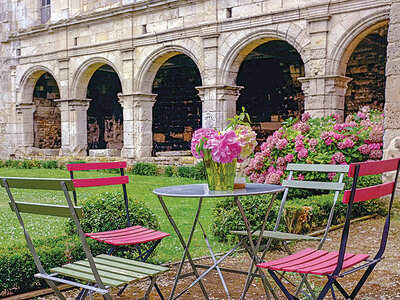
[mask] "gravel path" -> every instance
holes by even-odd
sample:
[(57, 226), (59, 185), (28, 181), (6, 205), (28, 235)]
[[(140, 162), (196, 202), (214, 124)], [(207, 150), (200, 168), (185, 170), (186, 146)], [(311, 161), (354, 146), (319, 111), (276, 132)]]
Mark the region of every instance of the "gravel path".
[[(386, 259), (379, 263), (356, 299), (377, 299), (381, 300), (392, 299), (400, 299), (400, 215), (396, 214), (393, 219), (387, 248), (385, 254)], [(376, 249), (379, 245), (384, 219), (377, 218), (362, 222), (353, 224), (351, 228), (348, 251), (355, 253), (368, 253), (372, 255), (376, 253)], [(210, 295), (210, 299), (227, 299), (226, 295), (223, 291), (222, 285), (215, 271), (205, 277), (204, 283)], [(228, 273), (223, 274), (231, 294), (232, 299), (238, 299), (240, 295), (245, 279), (245, 276)], [(116, 291), (112, 291), (112, 294), (115, 299), (133, 299), (142, 295), (145, 289), (147, 282), (142, 282), (130, 285), (121, 297), (115, 297)], [(246, 254), (238, 254), (225, 260), (221, 266), (226, 267), (232, 267), (243, 270), (247, 270), (249, 264), (249, 260)], [(168, 297), (176, 272), (177, 266), (172, 266), (171, 271), (159, 278), (158, 283), (164, 294)], [(252, 285), (249, 291), (247, 299), (267, 299), (258, 279)], [(340, 239), (341, 229), (330, 233), (330, 240), (325, 243), (324, 250), (338, 251), (338, 246)], [(195, 286), (179, 299), (204, 299), (198, 286)], [(357, 271), (356, 274), (346, 277), (343, 286), (350, 289), (360, 276)], [(315, 247), (312, 242), (304, 242), (292, 246), (293, 251), (300, 250), (306, 247)], [(267, 255), (267, 259), (275, 259), (284, 256), (283, 251), (276, 250)], [(192, 279), (192, 276), (181, 281), (178, 287), (178, 292), (188, 285)], [(321, 284), (324, 280), (313, 276), (310, 280), (312, 283)], [(73, 290), (67, 292), (68, 299), (74, 299), (77, 292)], [(155, 291), (152, 291), (150, 299), (159, 299)], [(211, 259), (203, 259), (200, 263), (211, 264)], [(45, 296), (37, 299), (57, 299), (53, 296)], [(279, 299), (285, 299), (281, 293)], [(93, 299), (103, 299), (97, 296)], [(331, 299), (330, 293), (327, 299)], [(186, 265), (184, 269), (189, 270)]]

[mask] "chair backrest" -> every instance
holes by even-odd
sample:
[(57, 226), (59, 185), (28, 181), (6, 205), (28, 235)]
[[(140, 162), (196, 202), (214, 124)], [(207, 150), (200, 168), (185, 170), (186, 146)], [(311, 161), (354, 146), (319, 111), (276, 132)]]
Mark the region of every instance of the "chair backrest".
[[(277, 231), (284, 209), (287, 199), (288, 193), (290, 188), (295, 188), (315, 190), (326, 190), (335, 191), (333, 198), (333, 204), (331, 208), (323, 236), (319, 245), (318, 250), (322, 247), (327, 237), (333, 218), (335, 206), (340, 192), (344, 190), (345, 185), (343, 182), (344, 174), (348, 172), (350, 166), (346, 165), (315, 164), (298, 164), (288, 163), (286, 170), (290, 172), (287, 180), (283, 180), (282, 184), (285, 188), (280, 208), (274, 230)], [(336, 173), (337, 181), (307, 181), (299, 180), (294, 178), (294, 172), (310, 172), (327, 173)]]
[[(390, 226), (390, 217), (398, 179), (400, 167), (400, 158), (380, 161), (374, 161), (351, 164), (349, 169), (348, 176), (353, 177), (353, 181), (351, 190), (346, 190), (343, 199), (343, 203), (348, 204), (346, 215), (345, 225), (343, 229), (339, 252), (338, 266), (335, 271), (338, 275), (342, 266), (349, 233), (350, 223), (352, 213), (353, 203), (358, 202), (366, 201), (386, 196), (391, 195), (388, 209), (388, 213), (386, 218), (381, 240), (380, 247), (375, 257), (375, 260), (381, 258), (385, 250)], [(381, 174), (394, 171), (395, 171), (394, 180), (382, 184), (361, 188), (357, 188), (358, 179), (362, 176)]]
[[(45, 215), (61, 217), (67, 217), (72, 218), (76, 226), (81, 242), (82, 247), (85, 253), (97, 283), (104, 290), (104, 285), (101, 280), (97, 269), (94, 263), (93, 257), (91, 253), (84, 234), (80, 225), (79, 219), (83, 217), (83, 212), (82, 207), (78, 207), (74, 205), (70, 197), (69, 192), (76, 190), (71, 179), (56, 179), (34, 178), (0, 177), (0, 185), (5, 188), (10, 201), (9, 203), (11, 210), (15, 212), (19, 222), (24, 232), (24, 235), (30, 251), (33, 257), (36, 266), (41, 274), (47, 274), (35, 249), (34, 245), (23, 220), (21, 213), (27, 213), (39, 215)], [(11, 189), (45, 190), (43, 191), (62, 191), (64, 195), (67, 205), (60, 205), (46, 204), (34, 202), (20, 202), (16, 201), (12, 193)]]
[[(101, 163), (88, 163), (68, 164), (67, 169), (70, 173), (71, 178), (75, 188), (90, 187), (106, 186), (111, 185), (122, 185), (123, 194), (126, 213), (127, 223), (128, 227), (132, 226), (130, 220), (128, 200), (126, 186), (129, 182), (129, 177), (124, 175), (124, 169), (127, 165), (126, 162), (103, 162)], [(109, 170), (110, 170), (114, 169), (119, 169), (119, 176), (114, 176), (98, 178), (94, 178), (76, 179), (74, 176), (74, 172), (79, 171)], [(75, 204), (77, 204), (77, 195), (75, 190), (73, 193)]]

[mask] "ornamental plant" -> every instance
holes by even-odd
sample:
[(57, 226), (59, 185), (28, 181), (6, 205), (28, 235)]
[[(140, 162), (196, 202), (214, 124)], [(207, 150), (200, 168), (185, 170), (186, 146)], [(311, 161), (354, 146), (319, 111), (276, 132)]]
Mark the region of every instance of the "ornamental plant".
[[(371, 110), (367, 107), (362, 107), (358, 113), (347, 116), (344, 123), (339, 122), (339, 115), (335, 114), (329, 117), (312, 118), (309, 113), (304, 113), (300, 120), (291, 118), (287, 119), (281, 128), (274, 132), (261, 146), (261, 152), (256, 153), (245, 169), (245, 173), (249, 178), (251, 182), (262, 183), (279, 184), (287, 176), (285, 172), (287, 163), (328, 164), (346, 164), (371, 160), (380, 160), (383, 155), (383, 113), (376, 110)], [(305, 176), (298, 172), (297, 179), (304, 180)], [(337, 174), (329, 173), (328, 177), (331, 181)], [(315, 176), (311, 174), (306, 176)], [(306, 178), (311, 180), (315, 178)]]
[(242, 162), (251, 154), (252, 154), (257, 144), (256, 139), (256, 133), (252, 130), (248, 121), (249, 117), (247, 113), (243, 109), (242, 113), (229, 120), (230, 122), (228, 126), (221, 132), (211, 128), (200, 128), (194, 132), (191, 143), (191, 152), (197, 159), (201, 159), (205, 156), (211, 155), (212, 161), (219, 163), (231, 163), (236, 157), (238, 162)]

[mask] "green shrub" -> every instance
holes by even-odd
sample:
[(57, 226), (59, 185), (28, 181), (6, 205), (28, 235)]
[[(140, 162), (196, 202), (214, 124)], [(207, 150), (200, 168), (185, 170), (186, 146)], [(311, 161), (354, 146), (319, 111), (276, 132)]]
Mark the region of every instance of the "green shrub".
[(157, 171), (156, 165), (148, 163), (142, 163), (138, 162), (140, 163), (136, 163), (132, 171), (133, 174), (139, 175), (152, 176), (156, 175)]
[[(235, 235), (230, 234), (230, 231), (237, 230), (245, 230), (245, 226), (237, 206), (233, 198), (218, 198), (213, 211), (213, 224), (212, 230), (214, 235), (221, 241), (227, 241), (232, 242), (236, 240)], [(271, 195), (260, 195), (256, 196), (251, 196), (241, 197), (240, 201), (247, 216), (252, 228), (260, 227), (263, 221), (271, 199)], [(278, 200), (274, 206), (270, 213), (266, 229), (271, 231), (274, 227), (275, 222), (279, 209)]]
[(175, 166), (167, 166), (164, 171), (164, 175), (168, 177), (176, 176), (177, 174), (177, 170)]
[(203, 180), (206, 179), (206, 172), (205, 167), (203, 162), (199, 162), (201, 163), (198, 163), (194, 166), (181, 166), (177, 168), (177, 176), (180, 177), (187, 178), (191, 178), (199, 180)]
[[(37, 289), (49, 287), (44, 281), (34, 278), (34, 274), (38, 273), (31, 254), (25, 242), (11, 245), (6, 248), (0, 249), (0, 293), (6, 291), (11, 291), (15, 293), (21, 293)], [(45, 270), (49, 272), (50, 268), (62, 265), (69, 262), (79, 260), (84, 258), (84, 253), (77, 236), (68, 236), (64, 235), (59, 237), (34, 241), (35, 247)]]
[[(281, 220), (280, 229), (290, 233), (303, 234), (325, 228), (333, 202), (334, 193), (327, 194), (312, 196), (305, 199), (301, 199), (297, 198), (288, 200), (285, 206), (284, 214)], [(219, 240), (226, 241), (232, 241), (234, 238), (228, 233), (233, 230), (245, 230), (244, 224), (237, 208), (232, 198), (221, 199), (216, 202), (213, 214), (213, 233)], [(269, 202), (270, 197), (260, 196), (252, 196), (248, 197), (241, 197), (240, 200), (252, 226), (261, 225)], [(386, 211), (385, 201), (379, 199), (375, 199), (366, 202), (354, 203), (352, 217), (352, 219), (373, 214), (384, 215)], [(343, 194), (340, 194), (335, 207), (335, 212), (332, 225), (344, 223), (347, 205), (342, 203)], [(268, 226), (269, 230), (273, 229), (279, 209), (280, 201), (275, 201), (274, 207), (271, 211), (268, 221)]]
[[(92, 232), (107, 231), (126, 228), (127, 226), (124, 201), (121, 193), (111, 193), (107, 192), (100, 194), (91, 196), (80, 203), (84, 212), (84, 217), (81, 221), (81, 225), (84, 232)], [(147, 208), (144, 203), (136, 200), (129, 199), (129, 209), (131, 224), (133, 225), (138, 225), (157, 230), (159, 229), (159, 225), (157, 217)], [(125, 247), (118, 247), (116, 251), (114, 251), (115, 255), (130, 258), (137, 258), (136, 249), (133, 247), (127, 246)], [(104, 243), (96, 243), (96, 246), (92, 250), (94, 254), (103, 253), (107, 252), (109, 250), (110, 246)], [(67, 228), (67, 234), (76, 234), (75, 226), (72, 220), (69, 220)]]
[(47, 161), (43, 161), (41, 165), (43, 167), (41, 168), (50, 169), (55, 169), (59, 168), (59, 164), (58, 161), (53, 160), (49, 160)]

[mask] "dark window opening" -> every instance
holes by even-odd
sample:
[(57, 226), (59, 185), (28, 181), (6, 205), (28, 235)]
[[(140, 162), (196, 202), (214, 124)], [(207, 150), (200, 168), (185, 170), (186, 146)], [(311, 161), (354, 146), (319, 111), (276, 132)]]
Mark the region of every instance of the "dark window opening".
[(193, 131), (201, 127), (201, 101), (195, 88), (197, 86), (201, 86), (201, 79), (200, 74), (196, 65), (188, 56), (181, 54), (173, 57), (168, 60), (162, 65), (157, 74), (153, 83), (153, 93), (157, 94), (156, 102), (153, 108), (153, 153), (162, 151), (186, 150), (190, 149), (190, 143)]
[(41, 0), (41, 22), (42, 24), (46, 24), (51, 17), (51, 0)]
[(88, 119), (88, 149), (122, 149), (123, 143), (123, 115), (122, 108), (118, 100), (117, 94), (123, 91), (119, 78), (114, 69), (107, 65), (104, 65), (95, 72), (89, 82), (87, 94), (87, 98), (92, 99), (87, 113)]

